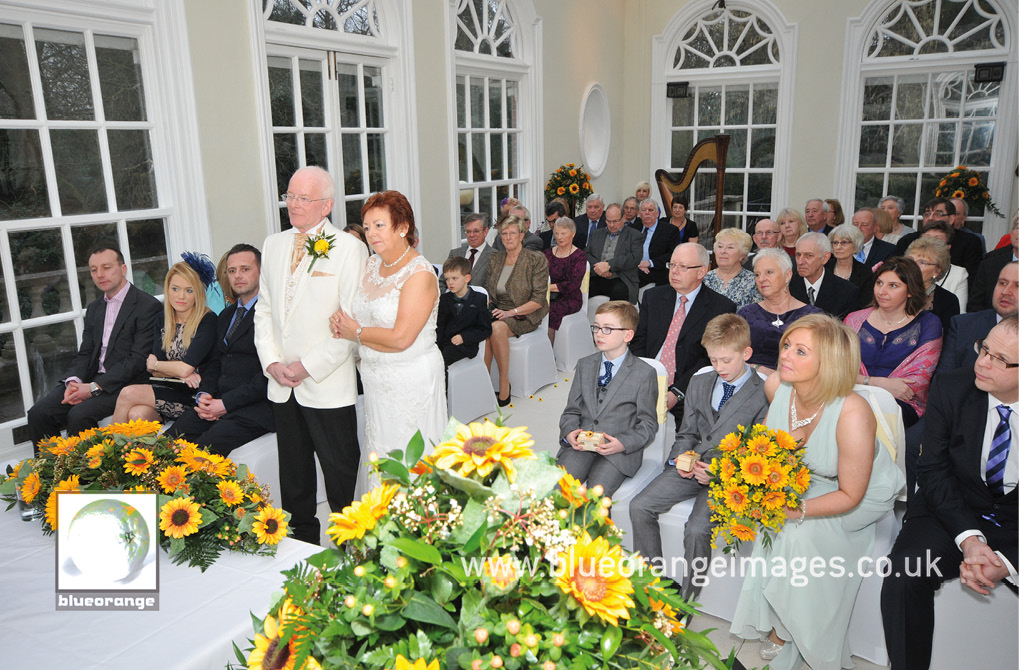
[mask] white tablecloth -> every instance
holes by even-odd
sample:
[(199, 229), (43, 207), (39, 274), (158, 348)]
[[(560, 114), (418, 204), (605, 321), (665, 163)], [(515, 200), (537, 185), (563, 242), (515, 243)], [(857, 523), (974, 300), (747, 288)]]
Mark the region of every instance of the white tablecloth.
[(21, 669), (36, 667), (96, 668), (118, 670), (146, 668), (193, 670), (220, 669), (235, 659), (232, 641), (244, 650), (253, 634), (249, 611), (264, 617), (273, 593), (281, 590), (283, 579), (279, 572), (318, 552), (322, 548), (288, 538), (281, 541), (276, 557), (259, 557), (226, 552), (204, 574), (197, 568), (173, 565), (162, 550), (159, 556), (159, 611), (55, 611), (55, 537), (42, 535), (38, 522), (22, 522), (16, 508), (4, 512), (5, 504), (0, 512), (0, 667)]

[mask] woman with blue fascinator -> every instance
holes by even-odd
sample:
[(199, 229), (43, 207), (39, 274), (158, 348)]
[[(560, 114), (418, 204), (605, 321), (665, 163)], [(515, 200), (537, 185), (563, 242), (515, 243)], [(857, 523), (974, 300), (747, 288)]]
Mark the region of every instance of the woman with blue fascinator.
[(215, 268), (209, 259), (198, 254), (184, 253), (184, 260), (171, 267), (164, 280), (164, 319), (155, 328), (153, 348), (147, 359), (147, 367), (152, 379), (151, 384), (138, 384), (125, 387), (119, 394), (113, 417), (113, 422), (124, 422), (137, 419), (166, 421), (178, 418), (186, 409), (194, 404), (193, 396), (202, 379), (200, 373), (218, 351), (216, 345), (217, 315), (206, 306), (206, 286), (215, 280)]

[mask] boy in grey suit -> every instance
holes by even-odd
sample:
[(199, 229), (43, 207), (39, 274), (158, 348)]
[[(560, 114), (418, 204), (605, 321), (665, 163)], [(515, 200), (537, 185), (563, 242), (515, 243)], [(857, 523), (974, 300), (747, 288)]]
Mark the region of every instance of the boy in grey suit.
[[(711, 512), (707, 504), (710, 477), (708, 469), (712, 458), (718, 455), (717, 446), (726, 435), (737, 430), (739, 425), (747, 427), (764, 421), (768, 407), (763, 380), (746, 363), (752, 354), (750, 330), (746, 320), (735, 314), (723, 314), (711, 319), (706, 326), (701, 342), (707, 352), (714, 371), (693, 375), (688, 388), (682, 421), (664, 471), (633, 499), (630, 506), (635, 551), (649, 559), (657, 569), (665, 566), (658, 518), (676, 504), (690, 498), (697, 498), (684, 530), (684, 597), (692, 601), (698, 596), (710, 557)], [(702, 456), (690, 472), (681, 471), (676, 464), (677, 456), (691, 450)]]
[[(563, 445), (556, 461), (570, 474), (590, 487), (601, 484), (605, 495), (611, 496), (628, 477), (632, 477), (640, 468), (643, 451), (653, 439), (658, 429), (656, 413), (658, 385), (655, 370), (628, 351), (627, 344), (633, 338), (638, 319), (637, 309), (627, 301), (608, 301), (598, 308), (592, 329), (599, 352), (578, 361), (567, 404), (560, 420), (560, 438)], [(603, 442), (593, 451), (586, 451), (576, 440), (582, 431), (592, 431), (604, 434)]]

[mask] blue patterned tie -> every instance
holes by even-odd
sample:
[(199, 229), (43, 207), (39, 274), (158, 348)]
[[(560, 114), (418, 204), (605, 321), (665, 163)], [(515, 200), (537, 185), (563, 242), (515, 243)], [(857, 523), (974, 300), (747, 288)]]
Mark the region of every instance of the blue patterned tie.
[(736, 385), (725, 382), (723, 382), (723, 392), (721, 400), (718, 407), (718, 412), (722, 409), (726, 403), (732, 396)]
[(1009, 420), (1012, 409), (1003, 404), (996, 407), (1001, 419), (994, 432), (987, 461), (986, 472), (986, 483), (993, 493), (999, 496), (1004, 495), (1004, 488), (1003, 483), (1005, 466), (1009, 452), (1011, 440), (1011, 432)]
[(608, 361), (604, 362), (605, 369), (605, 373), (598, 377), (598, 386), (603, 388), (606, 387), (612, 378), (612, 362)]
[(856, 260), (862, 263), (866, 260), (866, 256), (863, 249), (861, 249), (855, 256)]

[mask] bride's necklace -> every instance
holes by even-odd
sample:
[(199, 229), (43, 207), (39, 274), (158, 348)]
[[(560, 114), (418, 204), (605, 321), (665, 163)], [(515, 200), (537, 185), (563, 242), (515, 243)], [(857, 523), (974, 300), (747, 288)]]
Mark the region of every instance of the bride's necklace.
[(823, 409), (826, 403), (823, 403), (813, 415), (803, 420), (798, 419), (796, 407), (796, 393), (794, 388), (792, 396), (792, 401), (790, 407), (791, 431), (795, 431), (799, 429), (807, 426), (813, 422), (813, 421)]
[(387, 263), (383, 261), (382, 264), (386, 269), (391, 268), (395, 266), (400, 263), (403, 259), (409, 252), (411, 247), (408, 245), (402, 255), (392, 263)]

